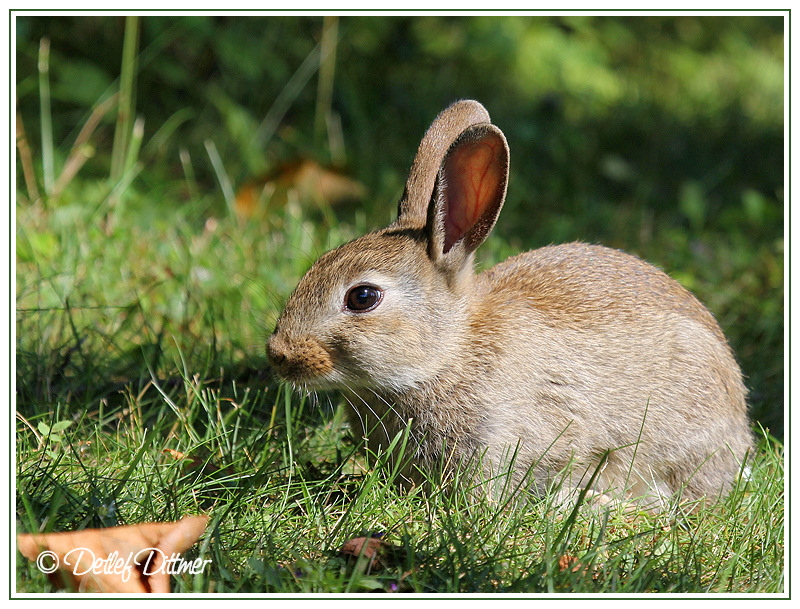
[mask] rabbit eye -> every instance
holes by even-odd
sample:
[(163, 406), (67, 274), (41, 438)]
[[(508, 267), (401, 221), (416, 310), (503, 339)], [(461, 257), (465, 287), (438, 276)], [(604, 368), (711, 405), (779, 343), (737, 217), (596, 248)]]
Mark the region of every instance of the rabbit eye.
[(351, 311), (364, 312), (372, 309), (378, 305), (382, 299), (383, 294), (380, 290), (370, 285), (359, 285), (350, 289), (346, 297), (345, 304), (347, 309)]

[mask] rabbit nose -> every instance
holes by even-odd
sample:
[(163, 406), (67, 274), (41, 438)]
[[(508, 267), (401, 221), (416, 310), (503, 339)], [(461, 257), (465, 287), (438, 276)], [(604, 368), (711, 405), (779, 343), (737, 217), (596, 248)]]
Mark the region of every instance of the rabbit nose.
[(273, 333), (269, 338), (266, 347), (266, 354), (271, 365), (282, 372), (286, 365), (288, 359), (286, 342), (280, 338), (277, 333)]
[(277, 370), (280, 376), (288, 380), (310, 380), (333, 371), (333, 363), (327, 351), (317, 342), (309, 338), (287, 341), (283, 335), (278, 333), (274, 333), (270, 337), (267, 344), (267, 355), (270, 362)]

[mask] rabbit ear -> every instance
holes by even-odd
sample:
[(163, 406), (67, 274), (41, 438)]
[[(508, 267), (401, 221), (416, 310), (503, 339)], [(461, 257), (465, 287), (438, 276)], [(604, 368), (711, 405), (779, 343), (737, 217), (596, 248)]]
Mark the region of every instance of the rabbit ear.
[(434, 257), (447, 254), (458, 244), (462, 256), (468, 255), (482, 243), (494, 225), (504, 202), (507, 184), (509, 160), (509, 150), (505, 137), (498, 128), (490, 124), (482, 124), (466, 129), (449, 148), (439, 171), (429, 213), (428, 225), (431, 253)]
[(481, 104), (472, 100), (462, 100), (454, 103), (439, 114), (423, 137), (412, 165), (403, 196), (398, 206), (398, 225), (404, 228), (424, 228), (428, 220), (428, 212), (436, 181), (443, 159), (453, 143), (467, 128), (479, 124), (488, 124), (490, 120), (489, 114)]

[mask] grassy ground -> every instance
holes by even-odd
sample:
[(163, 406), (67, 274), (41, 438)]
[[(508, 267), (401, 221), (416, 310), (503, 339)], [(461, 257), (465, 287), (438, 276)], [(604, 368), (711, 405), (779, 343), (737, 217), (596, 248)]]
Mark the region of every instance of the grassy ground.
[[(205, 574), (176, 580), (176, 592), (355, 592), (376, 591), (451, 592), (773, 592), (783, 590), (783, 459), (781, 446), (764, 440), (749, 490), (734, 493), (724, 504), (692, 515), (591, 518), (585, 514), (549, 513), (547, 500), (522, 509), (512, 505), (466, 501), (461, 494), (397, 494), (386, 467), (355, 455), (336, 396), (323, 396), (316, 404), (282, 391), (266, 371), (259, 351), (281, 298), (311, 253), (326, 245), (319, 225), (289, 210), (274, 217), (284, 230), (225, 219), (199, 223), (176, 212), (137, 224), (138, 214), (121, 208), (94, 213), (85, 206), (48, 211), (37, 205), (18, 208), (18, 249), (35, 253), (18, 261), (17, 465), (19, 530), (66, 530), (178, 518), (186, 514), (207, 513), (213, 518), (207, 534), (195, 551), (214, 561)], [(382, 533), (386, 556), (372, 566), (353, 564), (338, 552), (345, 540), (365, 534)], [(17, 570), (18, 591), (35, 592), (51, 589), (45, 577), (23, 560)], [(332, 231), (325, 238), (339, 241), (348, 235)]]
[[(16, 514), (18, 531), (57, 531), (176, 519), (188, 514), (209, 513), (212, 524), (193, 552), (213, 560), (202, 576), (175, 578), (178, 592), (612, 592), (782, 592), (784, 582), (783, 323), (782, 125), (781, 30), (770, 20), (729, 21), (587, 20), (567, 18), (532, 22), (467, 20), (342, 20), (336, 84), (349, 148), (371, 197), (364, 207), (321, 208), (291, 198), (265, 217), (237, 217), (225, 179), (232, 174), (237, 184), (290, 150), (335, 155), (301, 127), (313, 124), (322, 94), (296, 91), (295, 110), (264, 152), (246, 147), (265, 110), (242, 105), (258, 80), (279, 88), (256, 98), (280, 97), (297, 80), (289, 68), (302, 62), (319, 24), (312, 20), (284, 20), (277, 29), (232, 19), (148, 20), (138, 57), (131, 39), (102, 21), (28, 19), (18, 27), (19, 43), (17, 96), (31, 154), (16, 174)], [(283, 389), (269, 372), (262, 350), (283, 302), (309, 264), (322, 252), (388, 220), (402, 186), (403, 172), (424, 128), (445, 102), (459, 96), (479, 97), (507, 133), (513, 151), (508, 206), (478, 259), (485, 266), (528, 247), (573, 239), (600, 241), (634, 251), (665, 268), (706, 302), (718, 317), (746, 371), (754, 413), (771, 431), (762, 436), (751, 481), (720, 505), (689, 514), (623, 516), (551, 511), (548, 499), (526, 506), (466, 500), (463, 491), (399, 494), (381, 457), (358, 455), (336, 394), (306, 400)], [(115, 57), (86, 59), (87, 47), (64, 58), (46, 75), (50, 48), (37, 37), (45, 34), (64, 45), (110, 38)], [(378, 561), (350, 560), (339, 551), (347, 539), (377, 535), (382, 549)], [(52, 590), (34, 564), (17, 560), (17, 591), (30, 593)], [(253, 45), (253, 56), (241, 56), (241, 42), (262, 29), (283, 40), (288, 26), (291, 44)], [(540, 80), (512, 76), (549, 51)], [(442, 90), (435, 96), (404, 94), (420, 76)], [(187, 66), (209, 55), (222, 73), (189, 74)], [(148, 130), (135, 123), (131, 92), (138, 88)], [(395, 53), (403, 60), (391, 69), (376, 69), (375, 58)], [(489, 58), (501, 67), (467, 78)], [(474, 50), (447, 46), (464, 40), (480, 43)], [(110, 105), (97, 104), (110, 90), (120, 94)], [(288, 55), (259, 57), (278, 48)]]

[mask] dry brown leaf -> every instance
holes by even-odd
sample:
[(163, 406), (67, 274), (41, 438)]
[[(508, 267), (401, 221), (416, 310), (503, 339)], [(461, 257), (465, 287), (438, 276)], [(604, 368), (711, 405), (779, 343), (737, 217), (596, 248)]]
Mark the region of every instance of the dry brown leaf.
[(353, 538), (345, 542), (340, 551), (344, 555), (349, 558), (353, 558), (364, 557), (367, 561), (367, 569), (369, 570), (373, 567), (380, 568), (388, 566), (391, 563), (396, 562), (397, 552), (400, 547), (373, 536), (374, 537), (361, 537)]
[(248, 182), (239, 189), (236, 195), (236, 209), (238, 214), (244, 217), (252, 217), (258, 214), (262, 194), (268, 207), (273, 208), (284, 206), (291, 192), (302, 202), (323, 202), (334, 206), (345, 201), (357, 200), (364, 197), (366, 191), (363, 185), (333, 168), (324, 167), (312, 159), (302, 158), (281, 166), (264, 178)]
[(181, 460), (186, 458), (185, 454), (179, 451), (173, 449), (167, 448), (162, 449), (162, 453), (168, 455), (172, 457), (176, 460)]
[(573, 556), (566, 554), (559, 557), (558, 563), (560, 572), (570, 568), (573, 572), (577, 572), (580, 568), (580, 565), (577, 558)]
[(83, 592), (141, 593), (170, 593), (170, 574), (182, 572), (201, 573), (210, 560), (185, 561), (180, 554), (191, 547), (203, 533), (208, 521), (208, 516), (184, 517), (178, 522), (153, 523), (69, 532), (37, 534), (19, 534), (17, 538), (18, 550), (27, 558), (37, 562), (37, 566), (59, 587), (66, 587)]

